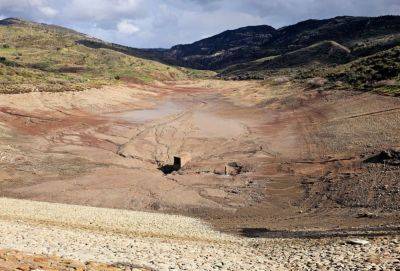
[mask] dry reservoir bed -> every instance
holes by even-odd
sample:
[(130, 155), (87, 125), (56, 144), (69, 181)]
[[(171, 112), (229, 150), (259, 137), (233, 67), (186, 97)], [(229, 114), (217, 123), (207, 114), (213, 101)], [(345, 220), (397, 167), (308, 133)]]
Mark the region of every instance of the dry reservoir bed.
[[(0, 102), (0, 194), (4, 197), (48, 202), (152, 212), (150, 214), (116, 211), (134, 220), (96, 218), (97, 208), (90, 217), (77, 211), (84, 207), (66, 207), (62, 205), (45, 205), (65, 209), (62, 214), (52, 210), (55, 215), (46, 227), (36, 221), (48, 221), (48, 217), (32, 208), (17, 215), (25, 222), (17, 223), (14, 218), (6, 220), (4, 226), (11, 231), (19, 225), (27, 230), (34, 226), (38, 233), (50, 227), (54, 235), (61, 234), (58, 230), (88, 231), (99, 235), (98, 227), (114, 236), (126, 235), (136, 241), (146, 239), (143, 252), (148, 254), (149, 247), (148, 238), (155, 238), (160, 249), (165, 241), (179, 244), (176, 250), (181, 260), (202, 250), (205, 259), (214, 253), (207, 250), (210, 242), (223, 245), (213, 245), (218, 261), (225, 257), (236, 264), (234, 256), (243, 261), (244, 267), (255, 266), (261, 270), (268, 270), (269, 266), (277, 266), (277, 254), (270, 259), (257, 248), (272, 249), (251, 240), (226, 234), (255, 233), (248, 235), (277, 236), (300, 236), (313, 236), (317, 233), (367, 231), (396, 234), (399, 220), (399, 167), (394, 157), (371, 163), (367, 160), (385, 150), (393, 149), (399, 146), (400, 113), (397, 98), (346, 91), (319, 93), (288, 82), (280, 85), (257, 82), (196, 81), (152, 86), (127, 85), (73, 93), (34, 93), (3, 96)], [(328, 239), (323, 241), (312, 241), (318, 255), (321, 242), (344, 254), (351, 252), (337, 240)], [(396, 258), (394, 238), (375, 239), (376, 244), (390, 247), (389, 259)], [(284, 250), (292, 240), (263, 240), (261, 244), (276, 244)], [(180, 243), (188, 241), (201, 244), (200, 249), (193, 252)], [(164, 218), (160, 213), (177, 215), (178, 222), (163, 223)], [(152, 254), (140, 263), (159, 267)], [(226, 240), (236, 247), (239, 255), (230, 255)], [(168, 236), (183, 221), (191, 221), (181, 227), (178, 235)], [(130, 257), (122, 254), (116, 258), (104, 258), (104, 260), (121, 261)], [(296, 266), (286, 262), (293, 251), (284, 256), (283, 266)], [(249, 256), (253, 251), (261, 257), (259, 263)], [(305, 242), (297, 240), (293, 243), (308, 248)], [(83, 252), (81, 247), (71, 257), (75, 258)], [(210, 262), (210, 270), (220, 263)], [(178, 258), (170, 262), (177, 267)], [(137, 218), (144, 215), (148, 218), (142, 221)], [(209, 225), (225, 233), (212, 230)], [(36, 218), (29, 217), (32, 212), (36, 214)], [(200, 232), (200, 237), (191, 236)], [(365, 256), (356, 256), (360, 261)], [(76, 225), (70, 221), (81, 221)], [(100, 237), (93, 234), (93, 240)]]

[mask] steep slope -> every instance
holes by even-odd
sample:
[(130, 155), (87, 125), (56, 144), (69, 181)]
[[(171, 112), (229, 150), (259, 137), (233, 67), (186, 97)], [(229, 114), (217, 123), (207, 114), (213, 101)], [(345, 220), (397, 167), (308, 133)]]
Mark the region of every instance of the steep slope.
[(192, 72), (185, 69), (172, 67), (152, 61), (142, 59), (107, 49), (94, 49), (78, 44), (76, 41), (91, 38), (75, 31), (61, 27), (34, 23), (12, 18), (0, 20), (0, 75), (0, 93), (14, 93), (36, 91), (58, 91), (79, 90), (111, 83), (123, 79), (139, 82), (150, 82), (154, 80), (170, 80), (178, 78), (185, 78)]

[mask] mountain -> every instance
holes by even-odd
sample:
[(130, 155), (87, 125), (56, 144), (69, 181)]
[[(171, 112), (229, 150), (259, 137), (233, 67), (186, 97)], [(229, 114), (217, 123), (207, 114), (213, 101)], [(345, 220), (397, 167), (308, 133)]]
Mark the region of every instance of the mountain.
[(266, 25), (245, 27), (234, 30), (230, 30), (214, 36), (190, 44), (173, 46), (169, 49), (131, 49), (131, 53), (144, 57), (155, 59), (170, 64), (199, 69), (214, 70), (222, 70), (236, 64), (246, 63), (259, 59), (275, 56), (282, 56), (295, 51), (325, 42), (334, 42), (340, 46), (348, 48), (354, 56), (359, 57), (374, 53), (384, 48), (389, 49), (397, 44), (400, 37), (400, 16), (364, 17), (357, 17), (343, 16), (321, 20), (309, 20), (278, 29)]
[(112, 83), (122, 80), (137, 82), (150, 82), (156, 80), (169, 80), (189, 78), (195, 71), (182, 68), (168, 66), (157, 62), (143, 59), (109, 49), (95, 49), (79, 44), (79, 40), (95, 40), (85, 35), (69, 29), (57, 26), (35, 23), (13, 18), (0, 20), (0, 79), (0, 93), (15, 93), (35, 91), (48, 91), (52, 92), (74, 90), (80, 90)]
[(361, 59), (393, 48), (400, 44), (400, 16), (384, 16), (375, 18), (361, 17), (337, 17), (332, 19), (322, 20), (309, 20), (290, 26), (282, 28), (278, 30), (278, 35), (267, 44), (265, 44), (263, 50), (268, 53), (262, 58), (252, 62), (244, 63), (245, 64), (226, 68), (221, 72), (221, 76), (248, 78), (263, 78), (265, 74), (273, 72), (300, 70), (302, 72), (306, 69), (322, 70)]
[(398, 92), (400, 81), (397, 71), (399, 60), (396, 53), (400, 42), (400, 16), (364, 17), (343, 16), (324, 20), (308, 20), (289, 26), (278, 29), (265, 25), (245, 27), (226, 31), (219, 34), (190, 44), (173, 46), (169, 49), (141, 49), (105, 42), (63, 27), (29, 22), (13, 18), (0, 20), (0, 72), (3, 76), (0, 80), (0, 92), (51, 91), (77, 90), (110, 83), (120, 80), (139, 82), (150, 82), (156, 80), (171, 80), (211, 74), (189, 68), (218, 71), (219, 77), (230, 79), (263, 79), (272, 74), (286, 74), (303, 81), (313, 77), (325, 77), (335, 86), (335, 79), (349, 87), (369, 90), (385, 81), (389, 86), (383, 87), (384, 92)]
[(167, 63), (203, 69), (219, 70), (219, 77), (231, 79), (263, 79), (272, 74), (291, 74), (296, 78), (303, 80), (315, 77), (326, 77), (332, 86), (340, 85), (344, 88), (350, 88), (364, 90), (376, 90), (382, 93), (400, 95), (400, 16), (360, 17), (341, 16), (330, 19), (320, 20), (308, 20), (289, 26), (278, 29), (266, 26), (260, 26), (246, 27), (231, 31), (227, 31), (215, 36), (187, 45), (181, 45), (175, 46), (168, 50), (160, 50), (151, 57)]
[(277, 31), (272, 27), (265, 25), (260, 26), (252, 26), (241, 28), (234, 30), (229, 30), (215, 36), (205, 39), (199, 41), (189, 45), (178, 45), (173, 47), (169, 50), (163, 52), (161, 59), (167, 63), (200, 69), (207, 69), (214, 70), (223, 68), (236, 63), (250, 61), (263, 56), (265, 54), (262, 49), (263, 45), (271, 41)]
[(189, 45), (176, 45), (169, 49), (142, 49), (132, 48), (115, 44), (107, 44), (93, 40), (82, 40), (80, 43), (93, 48), (108, 48), (138, 56), (160, 61), (168, 64), (206, 70), (217, 70), (237, 63), (249, 61), (262, 57), (265, 53), (261, 49), (263, 45), (269, 42), (276, 33), (275, 28), (265, 25), (259, 26), (250, 26), (241, 28), (234, 30), (229, 30), (215, 36), (201, 40)]
[(228, 67), (222, 71), (221, 75), (236, 74), (252, 71), (269, 70), (273, 70), (308, 67), (310, 66), (321, 65), (341, 64), (347, 62), (351, 57), (351, 50), (333, 41), (323, 41), (307, 47), (292, 51), (279, 55), (262, 58), (249, 62)]
[(357, 17), (344, 16), (321, 20), (309, 20), (301, 22), (291, 26), (284, 27), (278, 30), (278, 34), (266, 47), (271, 54), (280, 54), (299, 49), (326, 40), (331, 40), (348, 47), (357, 47), (357, 43), (373, 38), (394, 34), (400, 34), (400, 16), (365, 17)]

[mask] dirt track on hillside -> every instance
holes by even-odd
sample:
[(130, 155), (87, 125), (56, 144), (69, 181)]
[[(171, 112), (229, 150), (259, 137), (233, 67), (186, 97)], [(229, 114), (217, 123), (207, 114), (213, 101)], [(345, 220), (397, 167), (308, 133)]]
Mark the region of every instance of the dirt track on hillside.
[[(72, 94), (27, 94), (4, 96), (0, 104), (1, 140), (0, 175), (0, 192), (1, 196), (53, 202), (181, 214), (203, 218), (222, 230), (237, 231), (247, 228), (260, 228), (284, 230), (311, 229), (328, 229), (391, 225), (399, 222), (398, 166), (363, 164), (361, 160), (375, 152), (400, 145), (398, 99), (370, 94), (348, 93), (332, 93), (320, 94), (311, 90), (293, 89), (291, 95), (285, 96), (275, 90), (286, 86), (275, 86), (273, 90), (255, 83), (185, 82), (171, 85), (115, 87), (96, 92), (90, 91)], [(190, 157), (190, 161), (179, 171), (166, 175), (158, 169), (172, 164), (174, 156)], [(225, 164), (236, 162), (240, 168), (237, 175), (225, 175)], [(384, 184), (365, 181), (379, 174)]]

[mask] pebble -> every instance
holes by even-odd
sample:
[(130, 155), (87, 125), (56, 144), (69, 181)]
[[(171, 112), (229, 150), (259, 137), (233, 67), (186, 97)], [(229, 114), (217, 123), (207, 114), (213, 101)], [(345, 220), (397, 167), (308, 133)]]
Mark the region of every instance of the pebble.
[[(18, 251), (48, 255), (54, 255), (82, 263), (95, 262), (102, 264), (124, 263), (156, 270), (202, 270), (206, 271), (225, 270), (247, 270), (266, 271), (273, 270), (367, 270), (367, 268), (378, 270), (398, 270), (400, 255), (399, 247), (400, 236), (370, 238), (370, 241), (357, 239), (356, 245), (343, 245), (350, 241), (338, 238), (324, 239), (247, 239), (242, 237), (220, 234), (200, 222), (176, 216), (171, 217), (153, 214), (146, 216), (156, 223), (162, 220), (164, 224), (153, 227), (148, 220), (141, 218), (137, 212), (123, 212), (125, 217), (116, 220), (117, 211), (73, 206), (73, 211), (66, 205), (39, 205), (41, 209), (29, 207), (27, 202), (23, 200), (22, 205), (17, 208), (3, 202), (4, 209), (0, 212), (13, 214), (14, 218), (0, 218), (0, 249), (10, 249)], [(139, 230), (147, 227), (147, 232), (161, 230), (164, 235), (153, 235), (134, 234), (137, 223), (128, 227), (128, 221), (134, 221), (135, 217), (145, 224), (137, 226)], [(40, 215), (34, 220), (14, 219), (20, 217), (27, 218), (27, 213), (20, 214), (19, 211), (31, 211), (37, 209)], [(80, 221), (86, 217), (98, 228), (78, 226), (87, 225), (85, 221)], [(47, 224), (39, 219), (46, 219), (51, 222)], [(60, 223), (64, 219), (69, 219), (67, 224)], [(101, 226), (101, 222), (107, 223), (107, 227)], [(179, 225), (187, 227), (182, 231)], [(169, 231), (170, 237), (163, 236)], [(30, 218), (35, 218), (35, 214), (31, 214)], [(195, 232), (198, 225), (200, 232)], [(73, 221), (75, 214), (77, 219)], [(120, 229), (118, 223), (122, 223)]]
[[(358, 239), (350, 239), (346, 241), (346, 243), (354, 245), (366, 245), (370, 244), (370, 242), (366, 240)], [(362, 250), (364, 250), (363, 248)]]

